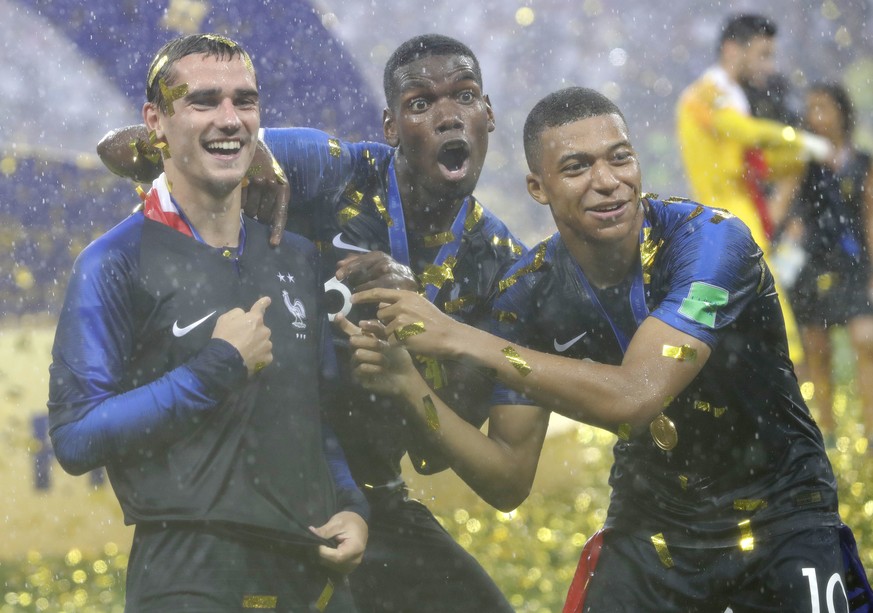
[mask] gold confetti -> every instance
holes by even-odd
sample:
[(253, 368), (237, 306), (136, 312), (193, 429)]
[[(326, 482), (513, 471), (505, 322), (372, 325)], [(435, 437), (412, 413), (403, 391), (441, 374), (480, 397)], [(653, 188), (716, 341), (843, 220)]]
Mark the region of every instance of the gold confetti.
[(663, 244), (663, 238), (656, 243), (650, 238), (651, 228), (647, 227), (643, 229), (644, 239), (640, 246), (641, 263), (643, 272), (643, 279), (644, 283), (651, 283), (651, 270), (654, 264), (656, 255)]
[(403, 341), (412, 336), (425, 332), (424, 322), (414, 322), (395, 330), (394, 335), (398, 341)]
[(328, 138), (328, 146), (329, 154), (334, 157), (340, 157), (342, 149), (339, 140), (334, 138)]
[(164, 56), (156, 57), (153, 61), (152, 66), (149, 72), (147, 83), (148, 88), (151, 88), (155, 78), (157, 74), (161, 69), (167, 63), (168, 59), (168, 55), (162, 55)]
[(334, 591), (334, 585), (331, 579), (328, 579), (327, 583), (321, 594), (315, 604), (317, 611), (322, 612), (325, 610), (333, 595)]
[(432, 431), (436, 431), (439, 430), (440, 426), (439, 418), (435, 404), (430, 395), (427, 395), (422, 398), (425, 412), (425, 417), (428, 428)]
[(663, 200), (664, 204), (669, 204), (686, 202), (690, 201), (686, 198), (682, 197), (673, 196)]
[(738, 499), (733, 501), (733, 509), (741, 511), (753, 511), (759, 509), (763, 509), (767, 507), (767, 502), (762, 499)]
[(504, 355), (518, 372), (519, 372), (522, 377), (527, 376), (532, 370), (526, 362), (512, 346), (508, 346), (501, 350)]
[(277, 605), (278, 600), (277, 596), (259, 595), (244, 595), (242, 603), (242, 607), (248, 609), (275, 609)]
[(380, 196), (374, 195), (372, 199), (373, 203), (377, 210), (380, 214), (388, 227), (393, 227), (393, 220), (391, 217)]
[(472, 204), (467, 213), (464, 226), (467, 232), (471, 231), (480, 220), (483, 214), (483, 207), (473, 198)]
[(432, 264), (427, 266), (420, 276), (420, 281), (422, 285), (432, 285), (440, 290), (445, 282), (454, 280), (453, 268), (456, 263), (455, 257), (449, 256), (442, 265), (438, 265)]
[(704, 211), (704, 207), (702, 205), (698, 205), (695, 209), (695, 210), (691, 212), (685, 220), (686, 222), (691, 220), (700, 215)]
[(522, 249), (520, 245), (516, 244), (511, 238), (507, 237), (501, 239), (498, 235), (493, 235), (491, 241), (492, 245), (496, 247), (504, 247), (509, 249), (513, 254), (518, 255), (522, 254)]
[(455, 235), (450, 231), (446, 231), (424, 237), (423, 242), (425, 247), (438, 247), (450, 243), (455, 239)]
[(445, 370), (441, 362), (435, 359), (419, 357), (419, 358), (425, 365), (425, 377), (428, 381), (433, 389), (436, 390), (443, 388), (446, 384), (446, 378)]
[(683, 490), (687, 490), (688, 482), (688, 477), (685, 475), (679, 475), (678, 478), (680, 482), (680, 486)]
[(661, 532), (652, 536), (651, 537), (651, 541), (656, 550), (661, 562), (666, 568), (670, 568), (674, 566), (674, 562), (666, 544), (665, 538)]
[(752, 551), (754, 548), (754, 536), (753, 536), (750, 524), (750, 520), (744, 520), (738, 524), (740, 535), (739, 546), (742, 551)]
[(681, 361), (685, 361), (692, 362), (696, 360), (697, 354), (697, 350), (686, 344), (679, 347), (668, 345), (664, 345), (662, 349), (662, 356), (667, 357)]
[(167, 85), (164, 79), (160, 79), (159, 84), (162, 95), (164, 99), (165, 113), (169, 116), (174, 116), (174, 102), (177, 100), (182, 98), (188, 94), (188, 83), (183, 83), (172, 88)]
[(514, 322), (518, 320), (518, 315), (515, 313), (507, 311), (496, 310), (493, 315), (495, 319), (501, 322)]
[(279, 184), (284, 185), (288, 184), (287, 178), (281, 166), (277, 160), (271, 154), (272, 166), (273, 171), (276, 179)]
[(631, 432), (631, 425), (627, 423), (623, 423), (618, 425), (617, 434), (618, 438), (626, 442), (630, 440)]
[(360, 210), (355, 207), (351, 206), (347, 206), (338, 212), (338, 217), (341, 223), (345, 224), (355, 217), (360, 214)]
[(541, 267), (544, 261), (547, 246), (547, 242), (541, 242), (535, 253), (533, 262), (529, 265), (517, 271), (512, 275), (500, 281), (497, 287), (501, 293), (516, 283), (519, 278), (524, 275), (535, 271)]
[(359, 191), (353, 186), (349, 186), (349, 188), (345, 191), (343, 195), (354, 203), (354, 204), (359, 205), (363, 198), (363, 192)]
[(475, 295), (469, 295), (465, 296), (462, 296), (455, 300), (445, 302), (443, 310), (446, 313), (455, 313), (475, 303), (476, 299)]

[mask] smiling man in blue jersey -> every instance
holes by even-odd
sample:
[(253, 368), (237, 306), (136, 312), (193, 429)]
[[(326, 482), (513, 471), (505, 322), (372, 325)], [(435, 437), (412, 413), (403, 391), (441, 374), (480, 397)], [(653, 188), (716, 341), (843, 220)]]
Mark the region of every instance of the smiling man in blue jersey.
[[(394, 392), (404, 400), (410, 422), (442, 449), (455, 471), (486, 499), (507, 510), (519, 504), (529, 492), (551, 411), (616, 432), (611, 499), (605, 529), (586, 546), (564, 613), (583, 611), (750, 611), (849, 610), (849, 600), (860, 599), (864, 577), (849, 529), (840, 523), (835, 479), (819, 431), (803, 401), (788, 354), (784, 326), (772, 276), (747, 227), (729, 213), (679, 198), (662, 199), (641, 193), (641, 172), (623, 115), (615, 104), (591, 89), (569, 88), (547, 96), (530, 112), (524, 128), (529, 192), (536, 202), (549, 206), (559, 232), (534, 248), (502, 279), (494, 313), (496, 336), (449, 319), (413, 291), (370, 289), (354, 296), (355, 303), (378, 303), (377, 321), (362, 322), (363, 335), (347, 322), (360, 380), (374, 390)], [(442, 360), (455, 360), (491, 369), (497, 379), (487, 436), (457, 419), (450, 407), (434, 396), (412, 366), (411, 354)]]
[[(287, 177), (291, 193), (288, 228), (302, 229), (322, 246), (324, 276), (341, 278), (352, 290), (385, 287), (421, 290), (428, 301), (457, 320), (473, 326), (486, 326), (500, 277), (526, 251), (520, 241), (472, 195), (482, 169), (494, 118), (488, 97), (483, 93), (481, 70), (476, 56), (466, 45), (445, 36), (427, 33), (404, 42), (393, 52), (384, 69), (385, 108), (383, 122), (386, 143), (342, 141), (318, 130), (304, 128), (264, 129), (261, 134)], [(369, 543), (362, 564), (350, 577), (356, 603), (362, 611), (470, 612), (512, 612), (512, 608), (478, 563), (448, 535), (425, 505), (408, 498), (399, 463), (408, 450), (418, 471), (429, 474), (447, 467), (437, 447), (405, 423), (395, 398), (375, 395), (355, 384), (347, 371), (331, 420), (348, 458), (352, 474), (370, 502)], [(452, 404), (465, 421), (479, 428), (487, 417), (491, 383), (483, 369), (425, 359), (417, 365), (436, 394)], [(146, 158), (130, 159), (129, 141), (147, 141), (141, 128), (126, 128), (108, 135), (97, 148), (106, 165), (122, 176), (151, 177), (154, 171)], [(250, 193), (246, 208), (273, 220), (273, 197)], [(350, 315), (355, 321), (371, 312), (356, 308)], [(270, 164), (260, 160), (257, 165), (268, 169)]]
[(268, 248), (266, 227), (241, 217), (241, 183), (255, 153), (260, 117), (257, 81), (250, 57), (237, 43), (217, 35), (195, 35), (169, 41), (156, 55), (148, 71), (144, 121), (165, 151), (164, 173), (155, 180), (142, 208), (90, 245), (76, 260), (58, 325), (51, 368), (49, 405), (53, 450), (64, 468), (75, 475), (105, 465), (127, 523), (136, 525), (128, 569), (126, 611), (237, 611), (248, 608), (269, 608), (275, 611), (355, 611), (344, 575), (359, 564), (367, 537), (365, 500), (353, 482), (334, 435), (322, 422), (322, 381), (335, 367), (313, 243), (286, 232), (275, 249)]

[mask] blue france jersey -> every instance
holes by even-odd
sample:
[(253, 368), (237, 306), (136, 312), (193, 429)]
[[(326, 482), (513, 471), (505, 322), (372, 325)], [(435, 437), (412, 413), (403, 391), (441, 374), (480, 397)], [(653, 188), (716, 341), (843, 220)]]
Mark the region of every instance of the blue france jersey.
[[(392, 217), (389, 185), (395, 180), (391, 164), (396, 150), (384, 144), (370, 142), (348, 143), (311, 128), (265, 129), (263, 138), (288, 176), (292, 191), (292, 212), (289, 222), (296, 231), (305, 225), (322, 252), (323, 274), (333, 276), (336, 260), (360, 250), (382, 251), (402, 260), (394, 250), (389, 232), (400, 224)], [(506, 270), (526, 251), (523, 245), (498, 218), (470, 196), (458, 246), (449, 273), (440, 278), (431, 301), (441, 310), (468, 325), (486, 327), (497, 285)], [(353, 473), (360, 485), (379, 485), (400, 478), (400, 461), (407, 448), (408, 430), (393, 399), (372, 394), (352, 383), (349, 373), (340, 394), (345, 400), (342, 410), (334, 411), (333, 420)], [(419, 365), (436, 392), (465, 419), (478, 427), (487, 419), (491, 381), (487, 372), (457, 364), (428, 362)], [(421, 278), (441, 248), (406, 235), (409, 249), (409, 267)], [(361, 307), (354, 307), (349, 318), (355, 320), (369, 316)], [(444, 468), (425, 465), (413, 459), (415, 467), (424, 473)]]
[[(802, 399), (788, 354), (781, 310), (771, 274), (745, 225), (728, 213), (681, 199), (662, 200), (644, 199), (646, 221), (641, 248), (645, 303), (649, 315), (708, 344), (713, 352), (698, 376), (664, 411), (677, 427), (678, 443), (671, 451), (659, 449), (648, 431), (616, 441), (610, 480), (613, 492), (606, 525), (648, 538), (662, 532), (672, 544), (736, 544), (742, 523), (758, 538), (803, 526), (837, 522), (835, 482), (820, 433)], [(594, 291), (611, 323), (593, 303), (580, 279), (580, 270), (557, 233), (533, 249), (506, 274), (495, 306), (495, 332), (512, 342), (544, 352), (618, 365), (624, 357), (612, 325), (631, 338), (637, 325), (629, 300), (630, 279), (614, 288)], [(530, 402), (522, 396), (498, 385), (493, 404), (521, 404)]]

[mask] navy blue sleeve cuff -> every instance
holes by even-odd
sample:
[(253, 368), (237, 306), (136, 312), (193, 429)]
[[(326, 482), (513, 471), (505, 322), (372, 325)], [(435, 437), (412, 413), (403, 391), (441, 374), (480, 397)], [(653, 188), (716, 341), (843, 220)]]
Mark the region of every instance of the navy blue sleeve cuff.
[(242, 385), (247, 379), (248, 371), (238, 350), (225, 340), (213, 338), (207, 344), (193, 359), (189, 361), (186, 365), (204, 385), (204, 393), (215, 399), (223, 398), (232, 390)]

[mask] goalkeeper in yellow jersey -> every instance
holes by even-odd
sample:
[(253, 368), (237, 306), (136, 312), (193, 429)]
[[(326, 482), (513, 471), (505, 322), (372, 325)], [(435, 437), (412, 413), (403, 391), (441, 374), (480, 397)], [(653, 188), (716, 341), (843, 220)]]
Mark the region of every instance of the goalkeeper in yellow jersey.
[[(724, 209), (740, 218), (750, 229), (755, 240), (768, 256), (770, 233), (776, 221), (762, 186), (765, 182), (800, 173), (808, 160), (822, 160), (831, 153), (832, 147), (825, 139), (778, 122), (752, 116), (748, 99), (741, 85), (762, 83), (773, 71), (773, 57), (777, 28), (773, 21), (763, 15), (743, 14), (729, 19), (722, 29), (718, 53), (718, 61), (682, 92), (677, 109), (677, 130), (683, 161), (694, 200)], [(802, 349), (794, 320), (787, 302), (782, 300), (792, 358), (799, 362), (802, 357)]]

